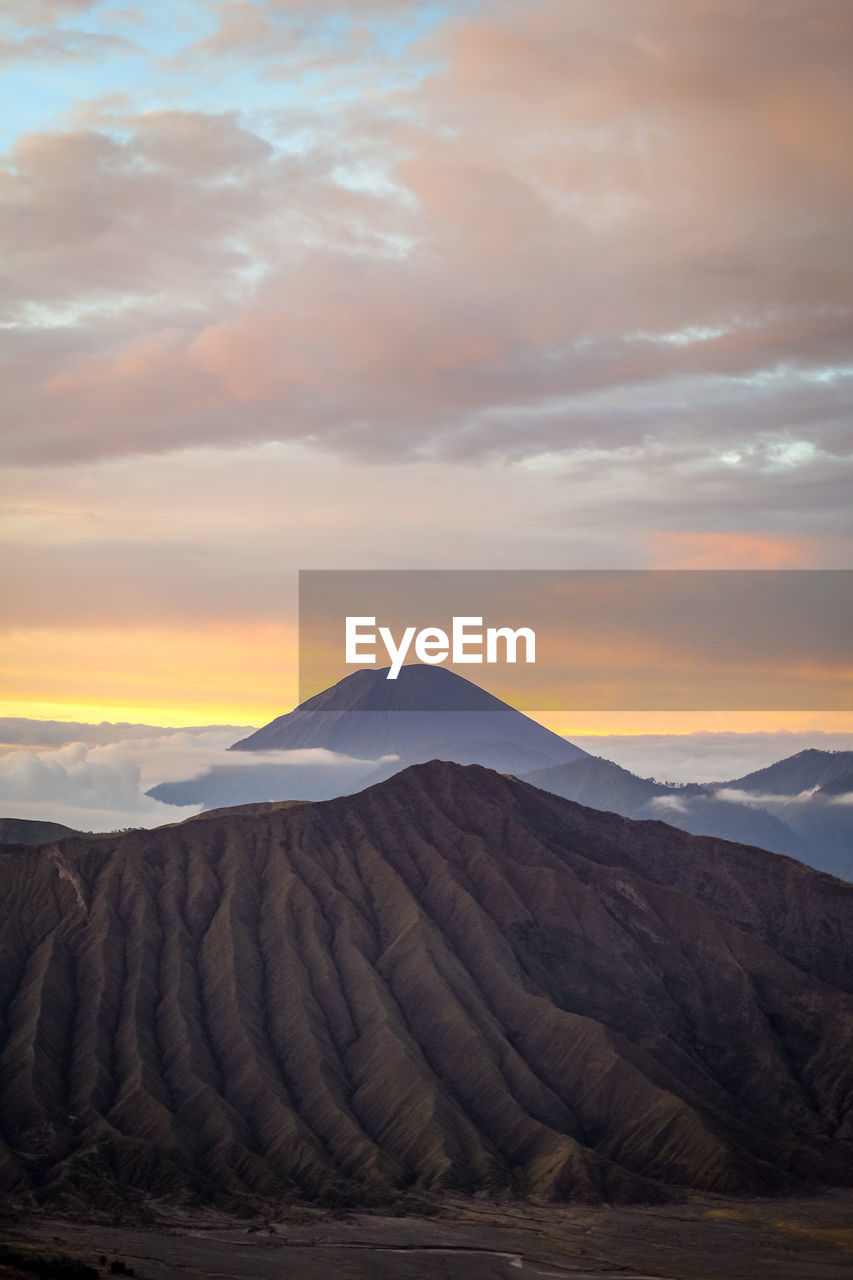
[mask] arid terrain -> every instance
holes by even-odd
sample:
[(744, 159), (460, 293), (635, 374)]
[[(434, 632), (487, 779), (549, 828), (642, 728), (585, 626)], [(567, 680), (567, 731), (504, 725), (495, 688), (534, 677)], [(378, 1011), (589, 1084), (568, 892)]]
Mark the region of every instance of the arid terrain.
[[(853, 1193), (833, 1192), (817, 1197), (737, 1202), (703, 1196), (665, 1207), (555, 1206), (449, 1199), (429, 1218), (396, 1217), (359, 1213), (335, 1216), (311, 1210), (239, 1225), (210, 1213), (191, 1216), (175, 1211), (145, 1229), (38, 1219), (7, 1226), (4, 1234), (11, 1247), (39, 1254), (66, 1254), (96, 1267), (104, 1257), (103, 1275), (116, 1258), (140, 1280), (191, 1280), (217, 1276), (233, 1280), (509, 1280), (551, 1276), (559, 1280), (764, 1280), (842, 1280), (853, 1268)], [(0, 1266), (0, 1276), (17, 1277), (27, 1274)]]
[(853, 1019), (853, 887), (782, 857), (582, 807), (480, 767), (435, 762), (416, 766), (357, 796), (242, 814), (225, 813), (147, 832), (5, 849), (0, 855), (0, 1030), (0, 1181), (11, 1200), (66, 1211), (89, 1206), (124, 1214), (146, 1196), (244, 1213), (276, 1198), (305, 1199), (332, 1208), (379, 1207), (398, 1194), (493, 1192), (577, 1203), (664, 1203), (686, 1190), (723, 1195), (761, 1195), (852, 1181)]

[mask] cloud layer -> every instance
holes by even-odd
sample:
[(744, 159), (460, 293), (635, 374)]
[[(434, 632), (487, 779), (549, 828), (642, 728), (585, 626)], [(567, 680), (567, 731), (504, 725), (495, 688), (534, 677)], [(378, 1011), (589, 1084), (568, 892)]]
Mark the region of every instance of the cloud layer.
[[(338, 770), (359, 763), (322, 749), (255, 753), (248, 761), (245, 754), (229, 753), (228, 748), (240, 734), (232, 728), (168, 732), (145, 738), (136, 737), (131, 726), (100, 726), (103, 737), (110, 728), (113, 741), (96, 747), (74, 740), (54, 749), (12, 751), (0, 756), (0, 816), (41, 818), (61, 822), (76, 829), (104, 831), (126, 826), (151, 827), (180, 820), (197, 812), (201, 806), (166, 806), (145, 793), (159, 783), (195, 779), (211, 768), (242, 770), (269, 766)], [(31, 731), (43, 740), (53, 731), (30, 720)]]
[[(416, 84), (362, 89), (344, 113), (321, 101), (256, 122), (233, 110), (105, 110), (96, 125), (19, 137), (2, 176), (6, 317), (18, 327), (8, 372), (7, 458), (29, 463), (171, 449), (191, 444), (301, 439), (381, 457), (499, 453), (519, 458), (547, 450), (615, 449), (653, 438), (700, 455), (726, 455), (731, 472), (802, 466), (846, 453), (850, 390), (851, 222), (850, 61), (853, 26), (844, 0), (821, 0), (792, 14), (750, 4), (685, 6), (672, 0), (482, 6), (447, 20), (404, 53)], [(301, 6), (228, 5), (204, 55), (245, 55), (250, 31), (270, 28), (297, 45), (295, 72), (311, 67), (319, 36)], [(377, 42), (365, 27), (362, 40), (336, 48), (338, 74)], [(383, 6), (352, 6), (353, 22)]]
[(734, 732), (667, 734), (646, 734), (577, 736), (572, 739), (590, 753), (608, 758), (642, 777), (654, 776), (660, 781), (709, 783), (740, 777), (810, 748), (826, 751), (853, 751), (853, 733), (825, 733), (810, 731), (805, 733), (777, 732), (738, 733)]
[[(57, 821), (76, 829), (102, 831), (126, 827), (151, 827), (192, 816), (201, 807), (165, 805), (144, 794), (159, 783), (182, 781), (200, 776), (210, 769), (263, 770), (270, 765), (331, 769), (338, 777), (344, 769), (353, 768), (353, 778), (361, 778), (356, 761), (324, 750), (280, 752), (233, 753), (226, 750), (243, 732), (233, 728), (201, 728), (190, 731), (151, 731), (147, 737), (138, 736), (145, 726), (100, 725), (83, 727), (91, 740), (96, 729), (104, 745), (71, 740), (58, 747), (11, 751), (0, 757), (0, 816)], [(710, 782), (740, 776), (810, 747), (828, 751), (853, 749), (853, 734), (810, 734), (779, 733), (698, 733), (692, 734), (573, 737), (574, 741), (592, 754), (612, 759), (640, 776), (680, 782)], [(20, 720), (14, 730), (20, 742), (45, 743), (60, 734), (61, 727)], [(719, 797), (781, 810), (797, 799), (720, 791)], [(684, 806), (677, 796), (660, 797), (661, 817), (667, 821), (666, 810), (684, 812)], [(849, 805), (850, 796), (832, 797), (830, 804)], [(68, 733), (81, 726), (66, 726)]]
[[(122, 10), (86, 0), (23, 0), (0, 14), (0, 50), (11, 84), (0, 162), (0, 455), (6, 467), (0, 540), (12, 710), (153, 719), (172, 702), (194, 720), (269, 716), (292, 702), (284, 643), (256, 628), (293, 628), (292, 579), (297, 567), (844, 567), (850, 563), (853, 143), (851, 139), (853, 16), (847, 0), (803, 4), (680, 0), (452, 0), (445, 6), (379, 0), (178, 0)], [(209, 676), (184, 656), (214, 646)]]

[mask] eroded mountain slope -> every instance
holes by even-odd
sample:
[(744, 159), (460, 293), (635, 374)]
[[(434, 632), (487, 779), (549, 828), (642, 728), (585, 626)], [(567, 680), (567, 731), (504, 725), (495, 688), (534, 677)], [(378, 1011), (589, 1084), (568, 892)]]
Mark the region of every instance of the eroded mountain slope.
[(851, 1178), (853, 1078), (853, 888), (782, 857), (586, 809), (481, 768), (434, 763), (414, 767), (357, 796), (246, 815), (226, 813), (163, 829), (0, 852), (0, 1031), (0, 1177), (7, 1190), (104, 1201), (119, 1187), (221, 1200), (243, 1195), (381, 1195), (394, 1188), (511, 1186), (524, 1194), (618, 1198), (655, 1197), (667, 1184), (736, 1192)]

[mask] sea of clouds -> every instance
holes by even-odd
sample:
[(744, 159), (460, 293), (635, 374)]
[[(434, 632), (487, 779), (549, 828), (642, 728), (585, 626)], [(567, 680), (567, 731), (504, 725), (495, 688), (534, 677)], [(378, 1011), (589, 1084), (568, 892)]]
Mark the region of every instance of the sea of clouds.
[(653, 777), (660, 781), (708, 783), (733, 780), (810, 748), (826, 751), (853, 750), (853, 734), (843, 733), (779, 731), (746, 733), (704, 732), (684, 734), (573, 736), (571, 740), (592, 754), (602, 756), (642, 777)]
[[(145, 793), (159, 783), (195, 779), (213, 767), (312, 766), (318, 769), (356, 763), (347, 757), (321, 749), (232, 754), (227, 748), (250, 732), (248, 727), (222, 726), (175, 729), (136, 725), (92, 725), (0, 719), (0, 816), (55, 821), (83, 831), (105, 831), (128, 827), (149, 827), (175, 822), (199, 812), (200, 805), (180, 806), (163, 804)], [(824, 750), (853, 750), (853, 735), (809, 733), (702, 733), (682, 735), (650, 735), (579, 737), (573, 740), (590, 752), (611, 759), (641, 776), (683, 782), (724, 782), (812, 746)], [(738, 792), (736, 799), (753, 804), (774, 799)], [(673, 808), (678, 797), (663, 797)], [(720, 798), (735, 799), (729, 789)]]
[[(158, 783), (194, 779), (213, 767), (312, 765), (318, 769), (349, 763), (349, 758), (321, 749), (231, 754), (227, 748), (246, 735), (247, 728), (221, 727), (174, 730), (142, 726), (86, 725), (51, 723), (41, 734), (35, 721), (18, 721), (20, 743), (9, 742), (12, 721), (3, 721), (0, 726), (4, 740), (4, 754), (0, 755), (0, 816), (54, 821), (83, 831), (106, 831), (129, 827), (153, 827), (182, 820), (200, 811), (201, 805), (181, 806), (167, 805), (145, 794)], [(39, 736), (49, 738), (45, 745), (39, 744)], [(91, 738), (103, 740), (92, 746)]]

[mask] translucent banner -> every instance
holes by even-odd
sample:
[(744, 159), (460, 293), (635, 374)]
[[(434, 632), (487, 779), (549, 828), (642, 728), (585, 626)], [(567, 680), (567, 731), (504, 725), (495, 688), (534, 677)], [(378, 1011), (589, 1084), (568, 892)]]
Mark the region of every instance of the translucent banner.
[(464, 570), (312, 571), (300, 572), (300, 702), (318, 693), (359, 668), (372, 669), (390, 682), (410, 663), (447, 667), (522, 710), (767, 710), (786, 711), (847, 710), (853, 708), (853, 570), (504, 571)]

